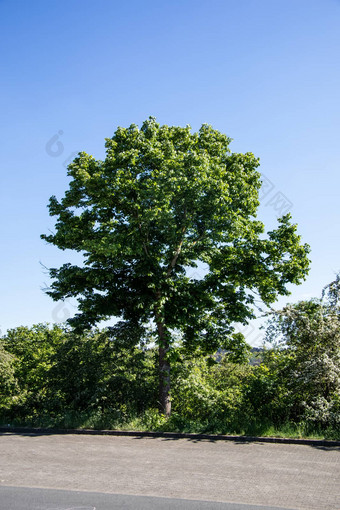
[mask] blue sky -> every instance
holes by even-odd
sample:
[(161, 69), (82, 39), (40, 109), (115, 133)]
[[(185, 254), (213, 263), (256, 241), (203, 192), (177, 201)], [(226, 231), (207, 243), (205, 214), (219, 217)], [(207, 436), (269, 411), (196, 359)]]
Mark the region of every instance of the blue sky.
[[(56, 304), (40, 290), (49, 281), (41, 265), (56, 267), (75, 258), (72, 253), (62, 252), (40, 240), (40, 234), (54, 227), (46, 206), (51, 195), (62, 196), (67, 187), (66, 164), (81, 149), (101, 159), (104, 154), (104, 138), (112, 136), (118, 125), (140, 124), (151, 114), (162, 124), (179, 125), (190, 124), (195, 131), (206, 122), (233, 138), (232, 150), (236, 152), (252, 152), (262, 160), (260, 170), (265, 177), (267, 194), (263, 199), (259, 214), (269, 230), (275, 226), (278, 213), (288, 206), (304, 240), (311, 245), (312, 269), (305, 283), (292, 289), (292, 295), (278, 304), (319, 295), (323, 286), (340, 270), (339, 243), (340, 91), (340, 0), (189, 0), (162, 2), (154, 0), (117, 2), (108, 0), (34, 1), (0, 0), (1, 80), (1, 120), (0, 129), (1, 151), (1, 285), (0, 328), (4, 334), (7, 328), (36, 323), (60, 321), (74, 310), (71, 304)], [(248, 337), (251, 343), (257, 342), (253, 333)]]

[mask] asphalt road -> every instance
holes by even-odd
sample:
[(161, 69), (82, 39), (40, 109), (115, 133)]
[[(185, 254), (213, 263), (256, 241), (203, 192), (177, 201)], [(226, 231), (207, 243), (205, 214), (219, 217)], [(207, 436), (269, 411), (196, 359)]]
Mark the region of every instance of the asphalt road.
[(20, 487), (0, 487), (0, 510), (7, 510), (251, 510), (286, 510), (275, 507), (232, 504), (207, 501), (197, 501), (178, 499), (150, 497), (146, 496), (135, 496), (112, 494), (99, 493), (66, 491), (50, 489), (24, 488)]
[[(340, 447), (316, 447), (301, 445), (179, 439), (99, 436), (19, 434), (3, 433), (0, 437), (0, 510), (64, 510), (72, 508), (79, 510), (102, 510), (120, 508), (148, 508), (234, 510), (249, 510), (257, 506), (301, 510), (340, 510)], [(50, 491), (29, 491), (23, 488), (50, 489)], [(235, 504), (249, 505), (238, 508)]]

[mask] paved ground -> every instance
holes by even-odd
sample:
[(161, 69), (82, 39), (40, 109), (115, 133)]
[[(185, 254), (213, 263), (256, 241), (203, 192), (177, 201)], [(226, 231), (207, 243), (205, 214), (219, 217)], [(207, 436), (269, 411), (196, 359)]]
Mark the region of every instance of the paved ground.
[(275, 507), (246, 505), (190, 500), (141, 496), (121, 495), (93, 492), (67, 491), (51, 489), (46, 489), (15, 487), (0, 487), (0, 506), (1, 510), (115, 510), (286, 510)]
[(332, 448), (261, 443), (244, 443), (201, 440), (98, 436), (17, 434), (3, 433), (0, 437), (0, 486), (7, 487), (15, 486), (71, 490), (137, 496), (147, 496), (270, 506), (290, 509), (319, 510), (340, 510), (340, 447)]

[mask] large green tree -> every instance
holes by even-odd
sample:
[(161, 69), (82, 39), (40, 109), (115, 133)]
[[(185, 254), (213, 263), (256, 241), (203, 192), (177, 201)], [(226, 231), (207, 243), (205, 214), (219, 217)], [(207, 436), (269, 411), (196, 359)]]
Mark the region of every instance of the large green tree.
[[(71, 181), (64, 197), (59, 202), (53, 195), (49, 204), (50, 215), (57, 217), (55, 233), (41, 237), (62, 249), (76, 250), (84, 255), (83, 266), (67, 264), (49, 271), (53, 281), (49, 294), (56, 300), (75, 296), (79, 302), (78, 314), (69, 321), (77, 328), (89, 328), (100, 321), (112, 317), (121, 319), (111, 330), (115, 337), (133, 346), (145, 336), (148, 327), (153, 326), (159, 350), (160, 408), (165, 414), (170, 415), (170, 362), (175, 338), (180, 338), (184, 346), (192, 351), (213, 352), (219, 347), (230, 349), (234, 346), (242, 347), (243, 340), (239, 334), (234, 334), (232, 324), (236, 322), (245, 323), (254, 316), (254, 303), (259, 296), (266, 305), (274, 302), (278, 295), (288, 294), (287, 283), (299, 284), (308, 271), (308, 245), (302, 245), (288, 214), (282, 217), (277, 228), (264, 236), (264, 226), (256, 217), (261, 177), (257, 169), (259, 162), (252, 153), (240, 154), (229, 152), (230, 138), (204, 124), (196, 134), (189, 128), (162, 126), (150, 117), (141, 127), (118, 128), (113, 137), (106, 140), (106, 157), (104, 161), (97, 160), (82, 151), (69, 166), (68, 171)], [(201, 278), (189, 278), (188, 269), (195, 267), (205, 267)]]

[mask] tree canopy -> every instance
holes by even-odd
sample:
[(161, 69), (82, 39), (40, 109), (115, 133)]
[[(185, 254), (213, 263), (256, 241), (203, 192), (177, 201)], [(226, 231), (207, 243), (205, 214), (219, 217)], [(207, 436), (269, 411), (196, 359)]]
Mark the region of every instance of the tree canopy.
[(312, 299), (285, 306), (282, 310), (276, 311), (270, 318), (266, 336), (268, 340), (275, 343), (280, 364), (278, 372), (280, 382), (285, 389), (286, 409), (291, 408), (291, 415), (303, 416), (308, 421), (339, 428), (340, 420), (340, 290), (340, 275), (338, 274), (335, 280), (323, 288), (322, 299)]
[[(49, 270), (53, 282), (48, 292), (55, 300), (76, 297), (79, 303), (78, 312), (69, 322), (76, 328), (89, 328), (102, 320), (115, 316), (120, 321), (110, 330), (116, 339), (132, 346), (144, 339), (149, 327), (153, 325), (159, 348), (160, 406), (166, 414), (170, 414), (170, 360), (174, 339), (179, 337), (184, 347), (193, 352), (213, 352), (220, 347), (228, 349), (245, 345), (242, 335), (234, 333), (233, 322), (245, 323), (254, 316), (254, 304), (258, 297), (268, 306), (280, 295), (288, 294), (287, 283), (300, 283), (309, 270), (308, 245), (302, 243), (289, 214), (279, 219), (278, 227), (264, 236), (264, 224), (256, 219), (262, 177), (258, 171), (259, 161), (252, 153), (240, 154), (229, 151), (230, 138), (205, 123), (196, 134), (189, 127), (161, 126), (151, 117), (140, 127), (118, 128), (112, 138), (106, 139), (106, 156), (104, 162), (81, 152), (68, 167), (69, 187), (60, 201), (54, 196), (50, 198), (49, 213), (57, 218), (55, 233), (41, 236), (48, 242), (64, 250), (71, 249), (84, 254), (83, 266), (68, 264)], [(206, 268), (201, 278), (190, 278), (187, 270), (201, 264)]]

